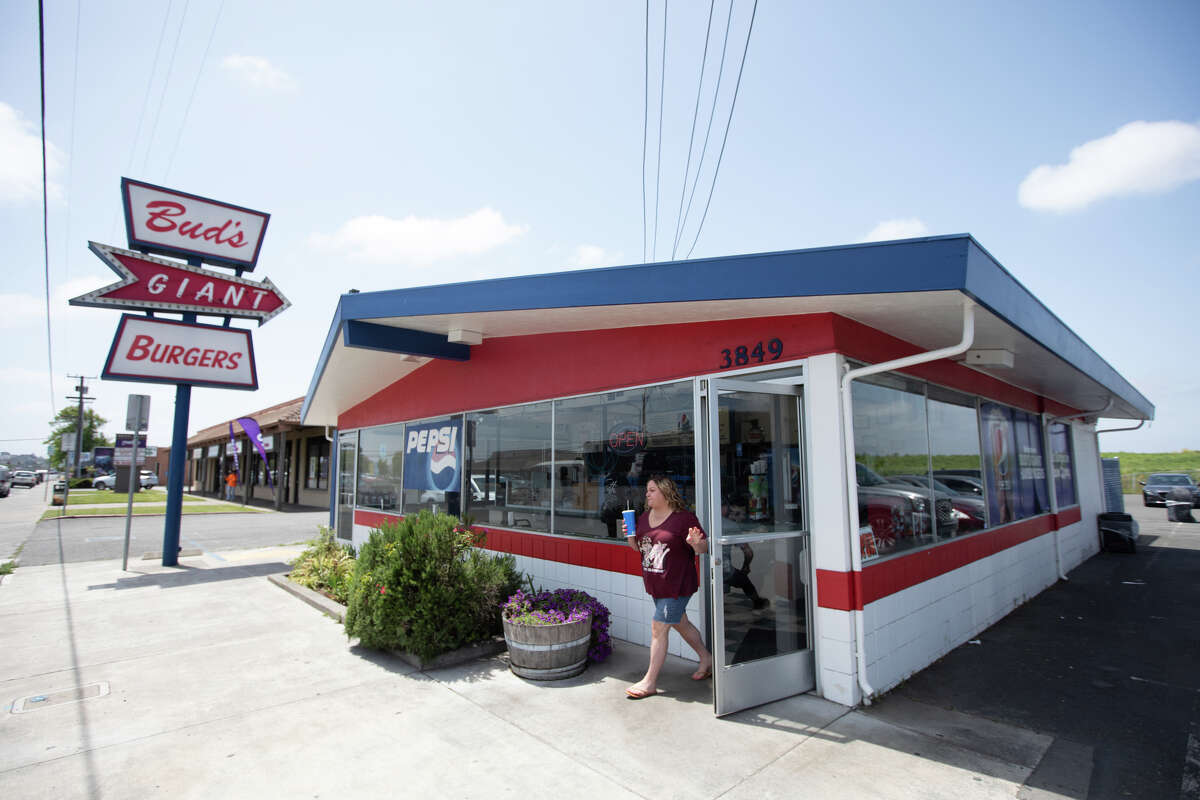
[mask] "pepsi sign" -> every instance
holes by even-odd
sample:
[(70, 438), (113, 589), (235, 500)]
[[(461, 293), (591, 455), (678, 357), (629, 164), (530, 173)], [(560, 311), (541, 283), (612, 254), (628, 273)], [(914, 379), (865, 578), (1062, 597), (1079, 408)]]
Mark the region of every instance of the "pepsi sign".
[(412, 490), (457, 491), (460, 483), (462, 425), (461, 419), (407, 425), (404, 465), (404, 489)]

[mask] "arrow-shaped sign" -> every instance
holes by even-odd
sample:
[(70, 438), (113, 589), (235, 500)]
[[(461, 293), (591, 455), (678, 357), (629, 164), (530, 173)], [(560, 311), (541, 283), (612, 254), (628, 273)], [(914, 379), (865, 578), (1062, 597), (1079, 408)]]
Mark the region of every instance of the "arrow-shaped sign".
[(88, 247), (121, 277), (120, 281), (68, 300), (71, 305), (138, 310), (156, 310), (242, 317), (256, 319), (261, 325), (291, 305), (268, 278), (257, 282), (90, 241)]

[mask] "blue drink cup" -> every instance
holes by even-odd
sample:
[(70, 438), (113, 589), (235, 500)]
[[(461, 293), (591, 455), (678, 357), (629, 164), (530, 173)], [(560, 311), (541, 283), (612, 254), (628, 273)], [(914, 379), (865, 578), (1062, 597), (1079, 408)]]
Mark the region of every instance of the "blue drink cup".
[(628, 538), (634, 536), (636, 531), (636, 521), (635, 516), (636, 512), (633, 510), (624, 510), (622, 514), (625, 526), (625, 534)]

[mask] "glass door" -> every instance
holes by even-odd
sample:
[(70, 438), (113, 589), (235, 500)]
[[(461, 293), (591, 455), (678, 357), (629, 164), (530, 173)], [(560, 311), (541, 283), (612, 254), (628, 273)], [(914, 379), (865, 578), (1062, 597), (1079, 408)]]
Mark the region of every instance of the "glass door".
[(802, 393), (799, 387), (712, 378), (704, 395), (708, 440), (708, 494), (715, 692), (715, 713), (722, 715), (813, 689), (814, 667), (811, 639), (808, 536), (802, 429)]
[(358, 431), (339, 434), (337, 459), (338, 471), (338, 505), (336, 517), (336, 537), (348, 541), (352, 540), (355, 496), (358, 438)]

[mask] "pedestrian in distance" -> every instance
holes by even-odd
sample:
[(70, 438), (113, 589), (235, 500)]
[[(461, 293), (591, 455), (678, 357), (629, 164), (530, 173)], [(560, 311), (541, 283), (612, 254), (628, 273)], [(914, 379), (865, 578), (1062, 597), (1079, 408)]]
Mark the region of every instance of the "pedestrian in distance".
[(676, 484), (664, 475), (654, 475), (647, 481), (645, 493), (646, 512), (637, 519), (635, 532), (628, 531), (623, 520), (622, 527), (629, 543), (641, 554), (643, 579), (647, 593), (654, 599), (649, 665), (643, 678), (625, 690), (629, 699), (641, 699), (657, 693), (657, 678), (666, 658), (670, 631), (674, 628), (699, 657), (698, 669), (690, 676), (694, 680), (704, 680), (711, 676), (712, 655), (705, 647), (699, 631), (687, 618), (685, 608), (690, 598), (698, 589), (695, 555), (708, 552), (708, 541), (697, 517), (685, 507)]
[(238, 481), (237, 475), (235, 471), (230, 471), (225, 479), (226, 487), (226, 499), (229, 501), (235, 501), (236, 489)]

